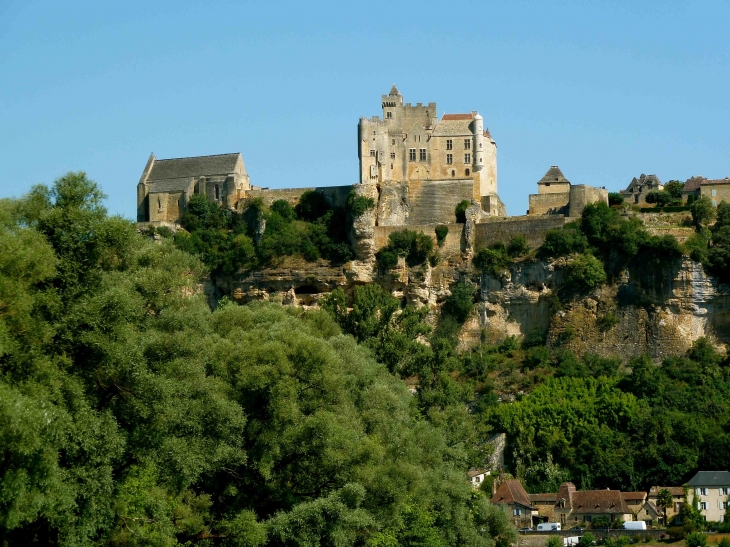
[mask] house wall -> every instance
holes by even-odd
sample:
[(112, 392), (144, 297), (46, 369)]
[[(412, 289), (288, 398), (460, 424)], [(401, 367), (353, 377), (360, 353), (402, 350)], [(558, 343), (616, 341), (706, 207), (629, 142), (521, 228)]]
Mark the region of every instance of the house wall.
[(700, 186), (700, 195), (709, 197), (713, 202), (714, 206), (718, 204), (722, 201), (730, 202), (730, 184), (711, 184)]
[(723, 487), (723, 494), (718, 486), (709, 487), (705, 487), (706, 493), (702, 494), (699, 486), (689, 490), (693, 502), (695, 498), (698, 498), (700, 503), (706, 503), (706, 509), (701, 509), (702, 516), (705, 516), (706, 520), (712, 522), (724, 522), (725, 510), (723, 504), (728, 502), (728, 492), (730, 485)]

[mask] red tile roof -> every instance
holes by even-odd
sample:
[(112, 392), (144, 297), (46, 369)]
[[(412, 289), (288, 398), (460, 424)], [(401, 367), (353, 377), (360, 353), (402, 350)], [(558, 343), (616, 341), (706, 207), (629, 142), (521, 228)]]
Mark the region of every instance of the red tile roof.
[(622, 492), (622, 495), (625, 500), (642, 500), (646, 499), (647, 495), (646, 492)]
[(530, 500), (520, 481), (515, 479), (504, 481), (497, 490), (491, 500), (491, 503), (496, 504), (500, 503), (511, 504), (518, 504), (528, 508), (534, 509)]
[(728, 178), (724, 178), (726, 179), (717, 179), (707, 180), (707, 179), (702, 181), (701, 184), (702, 185), (726, 184), (730, 184), (730, 179)]
[(473, 120), (473, 114), (469, 113), (470, 114), (444, 114), (442, 117), (442, 121), (455, 120), (469, 120), (469, 121)]
[(600, 514), (625, 514), (630, 512), (622, 496), (621, 491), (615, 490), (594, 490), (590, 491), (576, 491), (571, 495), (572, 511), (577, 513)]
[(547, 494), (528, 494), (529, 499), (533, 502), (540, 502), (547, 503), (545, 502), (556, 503), (557, 494), (553, 493), (549, 493)]
[(681, 486), (652, 486), (649, 492), (649, 496), (653, 497), (658, 495), (660, 491), (665, 489), (669, 491), (674, 497), (680, 496), (684, 497), (684, 488)]

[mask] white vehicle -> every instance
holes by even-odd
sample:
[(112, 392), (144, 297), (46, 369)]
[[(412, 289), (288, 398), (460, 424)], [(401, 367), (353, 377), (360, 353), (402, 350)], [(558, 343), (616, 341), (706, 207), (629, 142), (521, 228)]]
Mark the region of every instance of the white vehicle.
[(645, 521), (632, 521), (628, 522), (625, 522), (623, 526), (624, 529), (629, 530), (645, 530), (647, 529)]
[(561, 524), (559, 523), (553, 523), (547, 522), (549, 523), (541, 523), (537, 525), (537, 531), (560, 531), (561, 529)]
[(576, 546), (580, 543), (581, 536), (569, 536), (571, 537), (567, 537), (563, 538), (564, 547), (571, 547)]

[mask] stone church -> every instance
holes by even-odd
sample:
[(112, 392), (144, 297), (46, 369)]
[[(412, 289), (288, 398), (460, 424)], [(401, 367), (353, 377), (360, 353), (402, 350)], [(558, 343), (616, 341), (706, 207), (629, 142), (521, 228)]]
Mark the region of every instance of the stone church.
[(240, 152), (228, 154), (157, 160), (153, 153), (149, 158), (137, 187), (137, 222), (174, 223), (179, 221), (191, 196), (195, 194), (205, 194), (210, 202), (216, 202), (229, 208), (235, 208), (237, 202), (244, 197), (251, 186)]

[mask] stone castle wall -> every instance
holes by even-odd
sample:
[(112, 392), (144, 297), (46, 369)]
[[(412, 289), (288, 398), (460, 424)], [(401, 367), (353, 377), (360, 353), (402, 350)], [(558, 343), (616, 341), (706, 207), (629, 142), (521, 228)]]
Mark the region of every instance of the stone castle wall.
[(551, 193), (529, 194), (529, 214), (534, 215), (542, 215), (561, 212), (564, 209), (568, 208), (570, 201), (570, 192), (559, 193), (549, 192)]
[(608, 205), (608, 191), (603, 188), (598, 188), (586, 185), (573, 185), (570, 189), (570, 207), (569, 216), (573, 218), (580, 217), (586, 205), (602, 201)]
[(354, 186), (352, 185), (345, 186), (310, 187), (304, 188), (270, 189), (266, 188), (253, 188), (245, 193), (247, 198), (262, 198), (266, 206), (270, 206), (274, 201), (282, 199), (288, 201), (293, 207), (298, 202), (302, 194), (307, 191), (314, 191), (324, 195), (332, 207), (345, 207), (347, 199)]
[(542, 243), (548, 230), (563, 227), (567, 218), (560, 215), (546, 215), (538, 217), (529, 216), (501, 218), (475, 224), (475, 249), (484, 248), (499, 242), (508, 243), (516, 235), (520, 234), (526, 237), (529, 245), (533, 248), (539, 247)]

